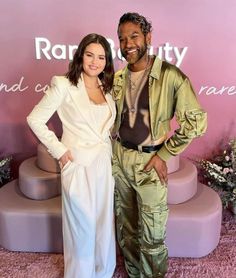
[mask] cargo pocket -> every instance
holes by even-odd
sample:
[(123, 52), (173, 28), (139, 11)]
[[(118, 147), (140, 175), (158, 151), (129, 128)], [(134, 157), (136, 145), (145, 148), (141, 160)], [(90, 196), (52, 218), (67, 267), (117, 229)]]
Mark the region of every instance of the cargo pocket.
[(189, 138), (193, 138), (201, 136), (206, 130), (207, 122), (207, 115), (205, 111), (201, 110), (191, 110), (185, 112), (184, 131), (185, 136)]
[(142, 227), (142, 237), (144, 244), (144, 245), (151, 246), (155, 245), (162, 244), (165, 238), (166, 234), (166, 226), (168, 214), (168, 210), (167, 206), (150, 207), (146, 205), (143, 205), (141, 209)]

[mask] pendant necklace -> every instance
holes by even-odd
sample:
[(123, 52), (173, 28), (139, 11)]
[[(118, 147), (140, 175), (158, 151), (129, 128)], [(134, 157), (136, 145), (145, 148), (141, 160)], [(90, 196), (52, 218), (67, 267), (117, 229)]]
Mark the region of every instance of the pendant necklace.
[(136, 109), (135, 107), (136, 101), (141, 90), (144, 84), (143, 83), (145, 79), (147, 76), (148, 71), (150, 62), (150, 58), (148, 56), (148, 60), (145, 68), (143, 71), (143, 72), (135, 81), (131, 79), (131, 72), (129, 69), (128, 74), (128, 97), (129, 103), (128, 108), (130, 113), (136, 113)]

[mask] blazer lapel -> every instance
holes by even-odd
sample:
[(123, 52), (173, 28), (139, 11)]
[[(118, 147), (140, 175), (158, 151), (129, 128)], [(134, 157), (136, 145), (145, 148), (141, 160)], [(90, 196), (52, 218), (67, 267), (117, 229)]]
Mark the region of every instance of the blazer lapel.
[[(77, 87), (71, 87), (70, 94), (74, 102), (80, 113), (81, 114), (88, 125), (99, 138), (101, 138), (101, 134), (98, 130), (98, 127), (96, 123), (96, 119), (94, 114), (92, 110), (91, 109), (91, 105), (85, 86), (83, 79), (83, 75), (78, 83)], [(111, 95), (109, 94), (105, 94), (105, 98), (111, 112), (111, 116), (106, 123), (103, 130), (104, 132), (108, 129), (110, 129), (114, 122), (115, 116), (115, 105)], [(99, 79), (99, 84), (101, 84), (100, 80)]]
[(74, 87), (70, 90), (70, 94), (74, 102), (80, 113), (83, 117), (85, 121), (86, 121), (88, 125), (93, 131), (97, 135), (99, 135), (97, 130), (96, 121), (92, 112), (89, 98), (84, 84), (83, 78), (79, 80), (77, 87), (72, 86)]

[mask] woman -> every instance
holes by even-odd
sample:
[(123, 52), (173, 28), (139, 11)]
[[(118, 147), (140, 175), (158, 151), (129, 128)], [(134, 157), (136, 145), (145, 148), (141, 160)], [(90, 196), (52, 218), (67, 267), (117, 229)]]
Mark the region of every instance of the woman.
[[(110, 129), (113, 124), (115, 116), (115, 107), (110, 93), (113, 83), (114, 71), (111, 50), (109, 44), (103, 36), (95, 34), (89, 34), (82, 40), (75, 53), (66, 76), (53, 76), (51, 83), (51, 87), (46, 91), (45, 95), (27, 118), (29, 125), (38, 138), (48, 149), (52, 156), (59, 160), (61, 171), (62, 193), (62, 207), (65, 278), (112, 278), (115, 266), (115, 242), (113, 222), (113, 195), (114, 183), (111, 168), (111, 156)], [(56, 110), (62, 123), (63, 133), (60, 142), (53, 132), (49, 130), (46, 123)]]

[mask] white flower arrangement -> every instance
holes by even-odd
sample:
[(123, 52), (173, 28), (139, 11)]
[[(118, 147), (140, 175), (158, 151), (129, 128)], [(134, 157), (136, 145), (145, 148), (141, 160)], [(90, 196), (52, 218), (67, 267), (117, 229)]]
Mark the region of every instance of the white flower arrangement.
[(201, 159), (197, 164), (200, 176), (200, 180), (218, 192), (221, 198), (222, 202), (224, 208), (228, 208), (236, 205), (236, 138), (228, 142), (228, 147), (219, 154), (209, 159)]

